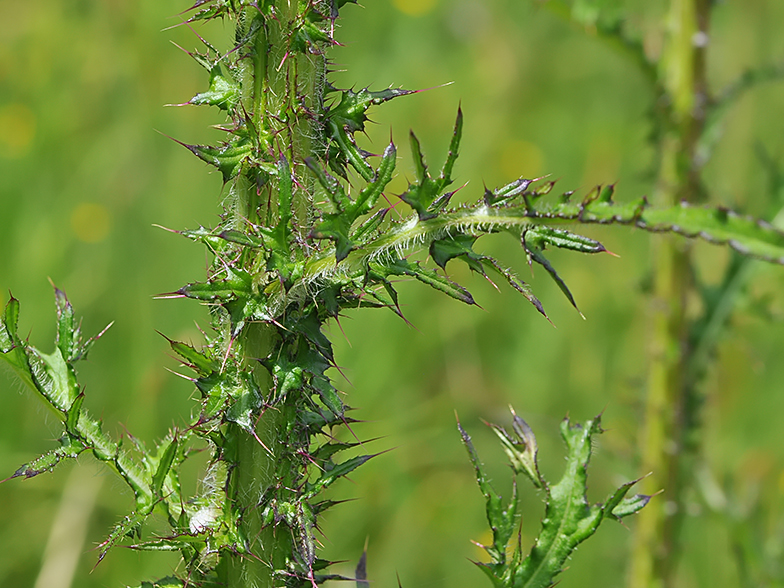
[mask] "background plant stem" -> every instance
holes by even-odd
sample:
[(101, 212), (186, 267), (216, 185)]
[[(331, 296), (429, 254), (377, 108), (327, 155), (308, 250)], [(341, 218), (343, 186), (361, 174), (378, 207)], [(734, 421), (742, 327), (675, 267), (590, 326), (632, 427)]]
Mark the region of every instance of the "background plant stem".
[[(689, 323), (687, 315), (687, 299), (693, 286), (689, 243), (668, 238), (656, 240), (655, 253), (651, 358), (642, 435), (640, 440), (642, 471), (653, 473), (646, 481), (646, 492), (664, 491), (662, 498), (641, 513), (636, 524), (629, 585), (633, 588), (673, 587), (678, 551), (678, 531), (683, 514), (684, 465), (689, 456), (686, 437), (694, 420), (693, 383), (689, 380), (692, 351), (689, 346)], [(669, 28), (660, 73), (665, 88), (660, 101), (665, 129), (661, 145), (661, 165), (658, 184), (658, 205), (665, 206), (702, 200), (698, 141), (703, 127), (707, 100), (705, 54), (708, 36), (709, 4), (708, 0), (673, 0), (670, 7)]]

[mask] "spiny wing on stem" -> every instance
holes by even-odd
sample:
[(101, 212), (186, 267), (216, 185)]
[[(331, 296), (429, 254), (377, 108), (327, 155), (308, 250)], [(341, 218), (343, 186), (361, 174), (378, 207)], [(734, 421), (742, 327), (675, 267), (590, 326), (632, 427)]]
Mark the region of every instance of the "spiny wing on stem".
[[(411, 276), (469, 304), (475, 303), (467, 290), (434, 271), (403, 259), (415, 251), (426, 249), (437, 266), (445, 269), (449, 261), (458, 260), (486, 276), (488, 271), (499, 274), (544, 314), (543, 307), (529, 287), (495, 259), (474, 251), (478, 237), (489, 233), (508, 232), (517, 237), (530, 263), (542, 265), (572, 304), (577, 305), (566, 284), (543, 253), (548, 246), (589, 254), (606, 252), (604, 246), (596, 240), (574, 233), (565, 226), (584, 224), (627, 224), (652, 232), (671, 232), (729, 245), (745, 254), (784, 264), (784, 234), (766, 223), (738, 215), (728, 210), (681, 205), (666, 209), (652, 209), (644, 198), (628, 203), (613, 202), (613, 187), (597, 188), (580, 201), (572, 201), (569, 192), (549, 203), (544, 195), (552, 190), (552, 181), (538, 187), (532, 180), (519, 180), (483, 196), (475, 205), (441, 211), (422, 219), (418, 214), (403, 222), (384, 225), (384, 210), (374, 213), (372, 207), (386, 184), (394, 156), (391, 144), (375, 178), (354, 202), (344, 194), (336, 202), (339, 210), (324, 215), (324, 220), (314, 228), (314, 235), (335, 241), (336, 246), (313, 251), (309, 257), (293, 260), (283, 246), (268, 237), (257, 240), (250, 231), (246, 240), (227, 231), (215, 234), (202, 230), (199, 235), (205, 240), (225, 239), (247, 247), (264, 246), (272, 257), (277, 249), (287, 260), (287, 276), (298, 276), (298, 280), (287, 281), (284, 290), (270, 284), (257, 304), (248, 306), (248, 313), (255, 308), (266, 308), (268, 319), (282, 313), (291, 301), (309, 297), (311, 288), (332, 293), (338, 305), (355, 306), (365, 295), (397, 310), (397, 300), (389, 276)], [(245, 299), (253, 295), (248, 277), (242, 277), (241, 270), (227, 269), (224, 277), (209, 284), (192, 284), (180, 290), (181, 294), (209, 301)], [(386, 302), (379, 297), (378, 285), (391, 296)], [(264, 235), (263, 228), (255, 228), (257, 234)]]
[[(611, 190), (605, 188), (594, 191), (580, 202), (570, 202), (568, 193), (554, 204), (525, 198), (530, 194), (540, 195), (536, 191), (524, 190), (489, 207), (484, 200), (474, 205), (446, 211), (426, 219), (414, 217), (405, 222), (393, 225), (383, 234), (373, 234), (344, 260), (343, 273), (370, 260), (396, 259), (427, 247), (437, 265), (445, 266), (450, 259), (462, 260), (475, 270), (494, 266), (497, 262), (474, 252), (474, 243), (479, 236), (497, 232), (508, 232), (518, 237), (529, 259), (543, 266), (573, 304), (574, 300), (564, 282), (542, 253), (547, 246), (593, 254), (607, 251), (599, 242), (566, 229), (567, 225), (592, 224), (627, 224), (652, 232), (674, 232), (690, 238), (699, 238), (715, 243), (725, 243), (745, 254), (777, 263), (784, 263), (784, 233), (766, 223), (722, 209), (682, 205), (665, 209), (652, 209), (644, 198), (630, 203), (616, 203), (611, 198)], [(306, 262), (303, 277), (323, 279), (338, 269), (322, 262), (330, 251), (324, 251)], [(531, 294), (527, 288), (520, 290), (525, 294)]]
[(57, 323), (54, 353), (45, 354), (20, 339), (17, 333), (19, 302), (11, 298), (0, 323), (0, 355), (39, 396), (63, 424), (64, 431), (59, 440), (59, 447), (19, 468), (11, 477), (32, 477), (52, 470), (60, 463), (88, 451), (119, 474), (133, 491), (136, 505), (134, 514), (115, 529), (103, 545), (107, 548), (129, 533), (135, 532), (158, 504), (170, 518), (180, 511), (182, 502), (175, 470), (185, 457), (184, 442), (188, 434), (172, 434), (161, 442), (154, 451), (148, 451), (130, 436), (140, 449), (141, 461), (134, 460), (123, 447), (121, 442), (116, 442), (103, 432), (100, 421), (94, 420), (84, 408), (84, 395), (76, 379), (75, 363), (85, 358), (92, 345), (103, 333), (84, 341), (72, 307), (64, 292), (55, 288)]
[[(338, 229), (328, 236), (336, 241), (335, 258), (345, 267), (339, 268), (323, 262), (332, 252), (324, 249), (306, 262), (302, 273), (304, 280), (324, 281), (337, 274), (353, 274), (372, 262), (383, 266), (396, 263), (416, 250), (427, 248), (433, 261), (444, 270), (449, 259), (459, 259), (485, 276), (488, 269), (500, 274), (544, 314), (541, 304), (526, 285), (493, 258), (476, 253), (473, 248), (477, 238), (485, 234), (503, 231), (517, 235), (529, 261), (543, 267), (576, 309), (576, 302), (566, 283), (543, 253), (548, 246), (593, 254), (607, 251), (600, 242), (565, 229), (564, 225), (595, 224), (628, 224), (653, 232), (674, 232), (691, 238), (698, 237), (715, 243), (725, 243), (745, 254), (784, 264), (784, 234), (766, 223), (747, 218), (722, 208), (700, 208), (683, 205), (666, 209), (651, 209), (645, 197), (625, 204), (613, 201), (615, 185), (598, 186), (581, 200), (572, 202), (572, 193), (565, 193), (550, 203), (545, 197), (552, 192), (556, 182), (522, 178), (495, 190), (486, 189), (482, 199), (474, 205), (453, 209), (446, 209), (451, 194), (444, 191), (451, 182), (462, 130), (462, 116), (459, 111), (445, 164), (438, 178), (431, 178), (416, 135), (411, 135), (417, 179), (401, 197), (417, 215), (402, 223), (387, 225), (383, 233), (377, 232), (384, 216), (378, 213), (367, 230), (360, 228), (349, 238), (347, 225), (338, 224), (348, 216), (329, 217), (330, 224)], [(353, 225), (359, 217), (352, 213), (350, 220)], [(389, 291), (389, 283), (381, 283)]]

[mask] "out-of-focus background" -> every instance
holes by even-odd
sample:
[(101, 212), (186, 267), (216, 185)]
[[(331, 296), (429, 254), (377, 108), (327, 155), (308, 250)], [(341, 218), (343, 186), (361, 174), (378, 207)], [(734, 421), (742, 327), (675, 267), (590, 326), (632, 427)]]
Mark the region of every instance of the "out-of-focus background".
[[(105, 430), (150, 441), (186, 421), (194, 405), (189, 384), (166, 371), (178, 367), (156, 329), (168, 336), (197, 342), (207, 314), (195, 302), (152, 298), (203, 277), (206, 259), (202, 248), (152, 225), (181, 228), (215, 224), (221, 198), (221, 177), (165, 135), (191, 143), (215, 142), (222, 136), (208, 126), (222, 121), (215, 110), (175, 107), (206, 87), (207, 73), (169, 41), (191, 50), (200, 45), (191, 30), (177, 26), (186, 3), (151, 0), (43, 0), (25, 3), (0, 0), (0, 222), (0, 303), (11, 293), (23, 303), (20, 330), (45, 351), (51, 349), (54, 332), (54, 300), (47, 278), (67, 292), (89, 335), (115, 321), (79, 372), (91, 413), (102, 416)], [(395, 586), (397, 573), (405, 588), (468, 587), (487, 582), (470, 562), (483, 556), (470, 540), (489, 541), (480, 494), (455, 427), (456, 410), (503, 494), (510, 490), (504, 455), (481, 419), (507, 423), (509, 403), (530, 423), (539, 438), (541, 470), (554, 480), (564, 460), (557, 425), (566, 414), (581, 421), (603, 411), (606, 432), (596, 444), (590, 498), (596, 502), (620, 482), (640, 476), (636, 451), (646, 370), (650, 236), (624, 227), (585, 229), (621, 258), (552, 252), (551, 259), (569, 284), (586, 319), (573, 310), (544, 272), (530, 273), (518, 245), (503, 237), (479, 241), (532, 284), (556, 326), (549, 324), (517, 293), (450, 268), (472, 291), (482, 308), (469, 308), (416, 284), (399, 285), (409, 326), (387, 310), (350, 313), (331, 329), (339, 362), (350, 383), (335, 374), (360, 420), (354, 429), (362, 438), (379, 437), (371, 449), (387, 450), (334, 489), (333, 497), (358, 499), (333, 510), (323, 523), (323, 556), (356, 561), (368, 540), (370, 577), (376, 586)], [(561, 20), (529, 0), (378, 0), (345, 7), (332, 57), (338, 87), (433, 89), (376, 108), (366, 148), (381, 151), (391, 132), (400, 148), (400, 178), (391, 192), (400, 193), (413, 173), (406, 136), (414, 128), (434, 169), (442, 164), (459, 103), (467, 122), (456, 177), (465, 200), (518, 177), (551, 174), (562, 190), (586, 191), (598, 183), (616, 183), (620, 201), (654, 192), (649, 87), (634, 67), (588, 32)], [(784, 454), (783, 269), (760, 264), (751, 286), (741, 297), (704, 384), (701, 477), (705, 491), (690, 497), (682, 560), (683, 586), (740, 586), (754, 574), (781, 580), (784, 543)], [(45, 588), (133, 586), (171, 572), (176, 557), (115, 549), (93, 570), (95, 546), (133, 503), (130, 494), (112, 475), (87, 456), (48, 475), (0, 484), (0, 586)], [(719, 146), (706, 172), (713, 202), (762, 215), (775, 197), (760, 152), (784, 166), (784, 83), (769, 83), (750, 91), (728, 112)], [(784, 3), (749, 0), (715, 7), (709, 69), (713, 89), (721, 89), (749, 68), (781, 63), (784, 58)], [(53, 445), (61, 430), (35, 399), (4, 369), (0, 376), (0, 480)], [(573, 556), (562, 587), (616, 586), (622, 582), (630, 529), (609, 522)], [(621, 12), (653, 56), (660, 49), (665, 3), (607, 0), (604, 9)], [(533, 540), (543, 508), (537, 493), (521, 479), (523, 543)], [(697, 244), (698, 273), (708, 283), (720, 276), (729, 254), (721, 248)], [(759, 546), (750, 572), (742, 572), (734, 553), (739, 536)], [(224, 47), (231, 22), (195, 29)]]

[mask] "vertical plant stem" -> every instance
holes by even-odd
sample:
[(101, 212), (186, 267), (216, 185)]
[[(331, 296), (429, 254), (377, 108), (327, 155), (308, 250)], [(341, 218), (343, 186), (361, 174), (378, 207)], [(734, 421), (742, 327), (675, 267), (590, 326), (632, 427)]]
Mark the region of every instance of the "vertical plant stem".
[[(271, 164), (284, 156), (292, 165), (294, 189), (292, 207), (302, 219), (308, 214), (309, 200), (306, 195), (307, 178), (298, 176), (304, 170), (303, 159), (317, 153), (312, 126), (323, 102), (323, 80), (327, 65), (322, 54), (303, 55), (290, 50), (292, 33), (301, 15), (302, 6), (295, 0), (276, 0), (272, 11), (264, 15), (255, 5), (247, 8), (237, 24), (235, 42), (245, 54), (238, 56), (244, 125), (252, 126), (258, 138), (256, 157)], [(237, 425), (229, 425), (226, 433), (225, 458), (230, 463), (227, 482), (228, 498), (233, 510), (241, 514), (239, 532), (246, 545), (247, 553), (225, 554), (218, 567), (219, 579), (230, 588), (268, 588), (279, 582), (274, 575), (286, 569), (286, 562), (291, 558), (292, 544), (289, 534), (261, 519), (264, 500), (273, 485), (282, 485), (280, 473), (293, 469), (286, 443), (290, 415), (285, 406), (266, 407), (258, 417), (254, 437)], [(260, 183), (255, 165), (249, 165), (233, 180), (225, 225), (244, 231), (249, 221), (269, 227), (277, 225), (279, 216), (276, 179)], [(269, 374), (257, 361), (269, 355), (277, 339), (276, 328), (270, 324), (248, 323), (234, 338), (226, 337), (226, 354), (232, 353), (253, 368), (253, 377), (264, 398), (268, 399), (272, 386)], [(246, 250), (242, 254), (242, 267), (253, 275), (265, 275), (259, 254)]]
[[(640, 445), (643, 471), (653, 473), (645, 482), (647, 493), (664, 489), (663, 500), (655, 501), (640, 514), (636, 525), (629, 584), (633, 588), (667, 588), (674, 585), (675, 566), (679, 552), (678, 530), (683, 514), (684, 463), (688, 459), (687, 436), (694, 419), (693, 384), (689, 378), (692, 351), (688, 344), (689, 326), (686, 310), (688, 296), (693, 284), (689, 245), (669, 238), (657, 240), (655, 252), (651, 358), (643, 428)], [(671, 0), (667, 41), (659, 75), (664, 82), (665, 120), (666, 130), (662, 139), (658, 197), (660, 206), (675, 206), (683, 202), (698, 202), (702, 197), (698, 141), (703, 128), (707, 95), (706, 86), (705, 53), (708, 36), (709, 0)]]

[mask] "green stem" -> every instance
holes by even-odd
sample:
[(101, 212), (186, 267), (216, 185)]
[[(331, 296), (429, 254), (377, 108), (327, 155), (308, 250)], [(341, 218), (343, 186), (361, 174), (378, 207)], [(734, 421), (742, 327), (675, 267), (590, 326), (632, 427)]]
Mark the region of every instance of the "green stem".
[[(653, 306), (651, 360), (641, 442), (643, 471), (653, 473), (645, 482), (644, 492), (651, 493), (664, 489), (663, 499), (652, 503), (640, 515), (636, 524), (629, 585), (633, 588), (666, 588), (674, 585), (675, 565), (679, 551), (678, 536), (683, 510), (684, 465), (689, 456), (686, 441), (690, 426), (694, 423), (692, 395), (694, 391), (689, 378), (692, 352), (688, 344), (689, 326), (686, 315), (687, 296), (693, 286), (690, 252), (687, 244), (666, 238), (658, 241), (656, 251)], [(660, 206), (673, 206), (685, 201), (691, 203), (700, 201), (703, 194), (697, 148), (703, 127), (707, 100), (705, 62), (709, 15), (709, 0), (671, 0), (670, 25), (661, 71), (668, 103), (667, 128), (661, 147), (661, 165), (658, 196)]]
[[(292, 559), (292, 539), (286, 530), (263, 520), (264, 509), (273, 493), (279, 501), (286, 488), (293, 487), (296, 465), (288, 449), (285, 436), (290, 434), (291, 415), (284, 405), (268, 406), (273, 385), (269, 374), (257, 361), (269, 355), (279, 342), (276, 326), (255, 323), (245, 325), (233, 341), (226, 340), (225, 354), (231, 353), (249, 366), (254, 365), (253, 376), (266, 404), (257, 418), (254, 436), (233, 423), (227, 427), (223, 458), (230, 462), (227, 486), (230, 509), (240, 514), (239, 534), (245, 542), (245, 553), (224, 553), (218, 567), (219, 580), (231, 588), (268, 588), (281, 583), (280, 576)], [(237, 38), (246, 54), (239, 61), (243, 113), (252, 123), (259, 138), (255, 157), (273, 165), (284, 155), (291, 164), (295, 187), (292, 208), (302, 218), (307, 218), (309, 204), (303, 188), (311, 181), (302, 174), (304, 158), (314, 154), (314, 117), (309, 113), (318, 113), (323, 101), (323, 79), (327, 67), (322, 54), (302, 55), (290, 50), (293, 29), (301, 17), (301, 3), (286, 0), (275, 0), (273, 14), (262, 15), (256, 7), (248, 8), (237, 26)], [(255, 166), (248, 164), (234, 181), (231, 189), (232, 203), (225, 224), (244, 231), (248, 221), (274, 227), (279, 219), (277, 182), (274, 178), (260, 186)], [(252, 275), (264, 274), (262, 253), (245, 251), (241, 263)]]

